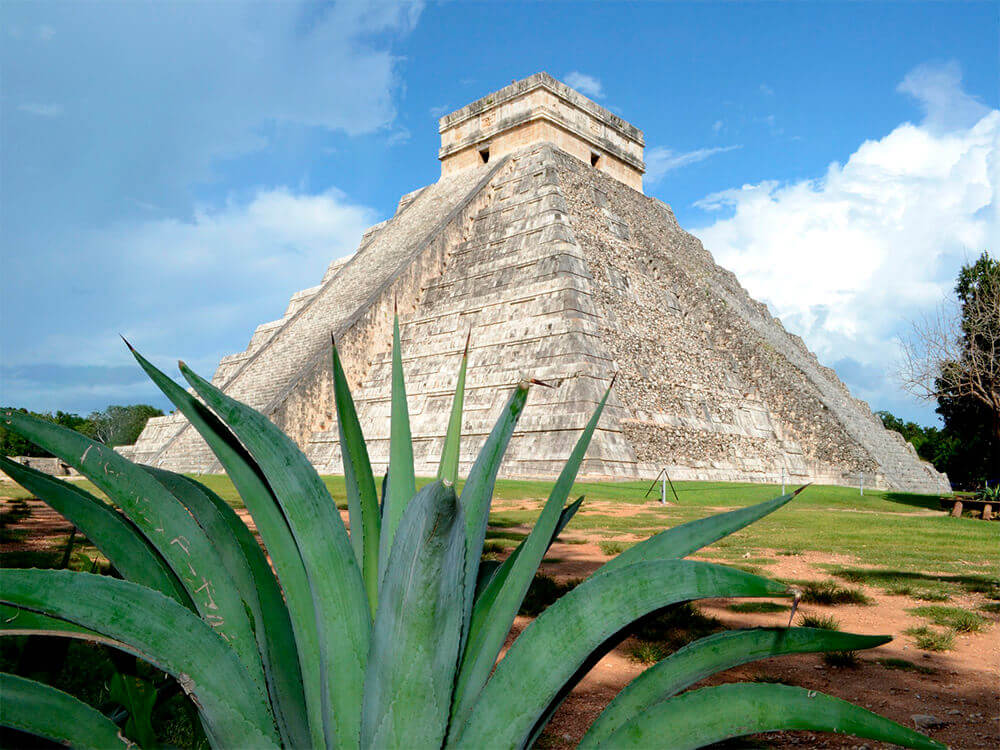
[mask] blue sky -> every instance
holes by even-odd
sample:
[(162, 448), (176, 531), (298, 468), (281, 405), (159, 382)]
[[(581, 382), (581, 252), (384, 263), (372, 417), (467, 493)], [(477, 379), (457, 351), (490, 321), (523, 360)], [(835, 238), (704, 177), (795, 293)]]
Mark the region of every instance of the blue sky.
[(180, 356), (209, 375), (222, 354), (243, 350), (255, 325), (280, 316), (292, 292), (316, 284), (330, 259), (351, 253), (365, 227), (392, 214), (399, 196), (438, 178), (436, 117), (540, 69), (561, 78), (646, 131), (647, 192), (671, 204), (679, 220), (848, 383), (856, 397), (929, 424), (934, 409), (905, 395), (893, 381), (897, 340), (909, 320), (936, 309), (962, 263), (1000, 244), (997, 3), (579, 4), (555, 3), (9, 3), (0, 6), (1, 253), (0, 403), (84, 412), (114, 403), (163, 402), (122, 350), (119, 331), (165, 368)]

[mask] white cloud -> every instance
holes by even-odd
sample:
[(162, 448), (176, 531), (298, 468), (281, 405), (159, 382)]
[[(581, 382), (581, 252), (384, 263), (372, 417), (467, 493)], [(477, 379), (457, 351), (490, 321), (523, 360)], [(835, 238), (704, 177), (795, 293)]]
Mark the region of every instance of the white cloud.
[(959, 65), (952, 61), (944, 64), (927, 64), (919, 66), (908, 73), (896, 89), (917, 98), (924, 110), (925, 116), (922, 125), (935, 133), (945, 133), (956, 129), (969, 128), (989, 113), (989, 108), (965, 92), (961, 86), (962, 77)]
[[(189, 220), (169, 219), (125, 223), (77, 237), (76, 251), (88, 263), (65, 263), (52, 267), (44, 277), (35, 276), (24, 290), (25, 299), (60, 296), (67, 304), (83, 312), (84, 336), (71, 320), (63, 329), (32, 338), (7, 356), (5, 364), (18, 367), (56, 361), (64, 365), (123, 365), (123, 354), (117, 336), (120, 331), (148, 352), (214, 362), (233, 345), (234, 335), (242, 348), (257, 325), (281, 316), (293, 292), (319, 284), (330, 260), (353, 253), (364, 231), (380, 218), (372, 209), (353, 203), (335, 189), (314, 196), (281, 187), (259, 191), (247, 200), (231, 200), (219, 207), (198, 207)], [(12, 256), (12, 274), (23, 277), (19, 266), (27, 261)], [(44, 396), (46, 389), (42, 384), (35, 395)]]
[(429, 111), (432, 117), (439, 118), (448, 113), (452, 110), (451, 106), (447, 104), (431, 107)]
[(712, 128), (713, 133), (718, 134), (723, 128), (724, 124), (722, 120), (718, 120), (713, 123)]
[(18, 106), (18, 110), (32, 115), (49, 118), (59, 117), (63, 112), (62, 106), (56, 103), (42, 103), (28, 102)]
[[(1000, 247), (1000, 215), (996, 196), (1000, 154), (1000, 111), (986, 111), (958, 87), (957, 68), (950, 65), (937, 68), (922, 66), (908, 75), (899, 89), (918, 98), (928, 115), (920, 125), (903, 123), (883, 138), (864, 142), (843, 165), (833, 162), (821, 178), (786, 184), (767, 181), (710, 195), (697, 204), (708, 210), (731, 209), (732, 216), (695, 231), (720, 264), (734, 271), (752, 295), (762, 300), (828, 364), (848, 360), (869, 372), (882, 372), (885, 376), (879, 397), (889, 400), (899, 397), (889, 378), (896, 358), (895, 336), (917, 313), (932, 307), (950, 292), (958, 267), (983, 249)], [(966, 112), (961, 124), (947, 113), (949, 102)]]
[(566, 74), (563, 81), (572, 88), (587, 96), (598, 99), (604, 97), (603, 88), (600, 80), (593, 76), (577, 71), (573, 71)]
[(774, 96), (774, 90), (770, 86), (765, 83), (760, 83), (759, 89), (762, 94), (766, 96)]
[(644, 178), (647, 184), (654, 184), (665, 176), (670, 171), (705, 160), (714, 155), (742, 148), (739, 144), (729, 146), (698, 149), (686, 152), (678, 152), (666, 147), (660, 146), (648, 149), (645, 153), (646, 172)]

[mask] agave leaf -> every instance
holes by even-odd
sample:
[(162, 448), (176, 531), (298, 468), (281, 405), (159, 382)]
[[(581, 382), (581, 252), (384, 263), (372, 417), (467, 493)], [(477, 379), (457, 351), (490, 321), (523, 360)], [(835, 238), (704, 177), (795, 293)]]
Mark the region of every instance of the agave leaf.
[(384, 575), (394, 538), (395, 533), (407, 505), (416, 493), (412, 442), (402, 363), (398, 315), (394, 320), (391, 379), (391, 408), (389, 466), (387, 493), (383, 500), (383, 514), (379, 555), (380, 577)]
[(594, 575), (604, 575), (621, 567), (638, 562), (656, 559), (677, 559), (682, 558), (752, 523), (784, 506), (805, 488), (801, 488), (793, 492), (774, 499), (736, 510), (711, 516), (686, 523), (666, 530), (624, 551), (596, 571)]
[(134, 675), (117, 672), (112, 675), (109, 685), (109, 699), (120, 705), (129, 715), (124, 729), (128, 737), (133, 738), (144, 748), (154, 748), (156, 744), (156, 736), (152, 726), (152, 715), (157, 699), (158, 690), (153, 684)]
[(609, 387), (577, 442), (529, 536), (525, 540), (505, 575), (496, 575), (474, 604), (455, 695), (454, 727), (461, 727), (489, 676), (535, 574), (557, 530), (564, 506), (610, 393)]
[(452, 487), (437, 481), (424, 487), (410, 502), (401, 521), (381, 589), (381, 595), (373, 629), (371, 651), (366, 675), (360, 746), (367, 748), (440, 748), (446, 732), (462, 629), (465, 541), (465, 530), (461, 510)]
[(86, 637), (90, 639), (97, 639), (101, 638), (100, 634), (65, 620), (35, 612), (8, 604), (0, 603), (0, 636), (39, 635), (77, 637)]
[(187, 606), (192, 606), (190, 597), (162, 557), (127, 519), (100, 500), (81, 488), (0, 456), (0, 469), (15, 481), (66, 518), (106, 557), (124, 578), (157, 590)]
[(374, 479), (367, 448), (347, 381), (335, 344), (332, 348), (332, 363), (335, 399), (348, 503), (352, 546), (362, 572), (372, 618), (375, 614), (378, 598), (380, 528), (381, 522), (381, 512), (376, 494)]
[(648, 709), (709, 676), (738, 665), (785, 654), (833, 651), (851, 651), (877, 647), (891, 640), (890, 636), (865, 636), (811, 628), (762, 628), (747, 630), (727, 631), (709, 636), (690, 643), (646, 670), (625, 687), (608, 705), (591, 726), (577, 750), (597, 748), (621, 727)]
[[(510, 570), (528, 539), (523, 539), (514, 550), (502, 563), (487, 561), (480, 562), (480, 569), (476, 587), (476, 597), (479, 598), (488, 586), (495, 587), (502, 586)], [(582, 496), (562, 510), (556, 527), (549, 541), (546, 552), (556, 540), (566, 526), (582, 505), (584, 497)]]
[(465, 591), (466, 600), (464, 620), (466, 628), (472, 610), (479, 567), (488, 521), (489, 511), (497, 474), (509, 441), (525, 405), (529, 387), (527, 381), (521, 381), (514, 390), (498, 420), (479, 453), (467, 478), (460, 497), (466, 524), (466, 568)]
[[(559, 692), (561, 686), (570, 679), (591, 653), (622, 629), (642, 616), (668, 605), (696, 599), (737, 596), (762, 597), (789, 595), (788, 587), (735, 569), (708, 563), (680, 560), (655, 560), (622, 567), (610, 574), (592, 577), (562, 597), (533, 621), (515, 641), (480, 694), (469, 718), (451, 746), (463, 748), (520, 748), (527, 741), (536, 722)], [(559, 654), (560, 658), (554, 661), (551, 654)]]
[(818, 692), (785, 685), (736, 683), (695, 690), (658, 704), (628, 722), (601, 744), (602, 748), (646, 748), (670, 737), (670, 747), (679, 750), (701, 748), (732, 737), (777, 730), (807, 730), (845, 734), (921, 750), (944, 750), (944, 745), (897, 723), (844, 701)]
[(183, 414), (203, 438), (217, 457), (245, 503), (263, 540), (280, 581), (293, 627), (299, 658), (313, 747), (320, 747), (324, 744), (322, 687), (319, 661), (314, 657), (319, 651), (317, 628), (311, 590), (297, 545), (274, 495), (257, 463), (219, 418), (203, 404), (143, 357), (125, 341), (138, 363), (166, 396)]
[(437, 478), (448, 481), (453, 484), (457, 481), (459, 462), (463, 407), (469, 345), (471, 334), (471, 328), (461, 360), (453, 403), (443, 447)]
[(286, 745), (293, 747), (304, 747), (310, 744), (301, 675), (290, 618), (280, 590), (265, 556), (247, 527), (227, 503), (205, 486), (182, 475), (148, 466), (142, 466), (185, 505), (212, 540), (250, 612), (276, 719)]
[(228, 396), (181, 363), (182, 374), (205, 401), (229, 426), (258, 463), (280, 504), (298, 546), (312, 592), (319, 639), (319, 657), (325, 697), (324, 729), (327, 747), (356, 748), (359, 740), (362, 686), (369, 644), (371, 621), (363, 582), (343, 521), (323, 482), (296, 444), (265, 416)]
[(107, 750), (111, 748), (133, 748), (138, 747), (125, 738), (114, 723), (95, 709), (71, 695), (47, 685), (0, 671), (0, 695), (4, 696), (0, 704), (0, 726), (5, 726), (46, 738), (65, 745), (86, 750)]
[[(263, 692), (241, 663), (233, 649), (207, 624), (188, 609), (156, 591), (130, 582), (92, 574), (67, 571), (0, 569), (0, 601), (71, 622), (102, 634), (102, 642), (117, 642), (120, 647), (175, 677), (200, 708), (203, 719), (220, 744), (230, 747), (275, 747), (278, 743), (271, 714)], [(85, 638), (85, 634), (75, 633), (66, 635)]]
[(212, 542), (181, 502), (138, 466), (126, 460), (111, 448), (64, 427), (12, 410), (4, 410), (2, 420), (8, 428), (57, 456), (86, 476), (118, 506), (166, 561), (183, 585), (200, 615), (215, 628), (236, 652), (251, 676), (263, 690), (264, 676), (251, 625), (239, 593), (224, 567)]

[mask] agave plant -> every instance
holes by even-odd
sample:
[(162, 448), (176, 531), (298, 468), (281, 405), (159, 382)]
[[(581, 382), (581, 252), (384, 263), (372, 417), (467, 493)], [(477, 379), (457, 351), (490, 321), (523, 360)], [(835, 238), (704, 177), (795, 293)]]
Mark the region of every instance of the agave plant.
[[(264, 416), (225, 394), (180, 363), (195, 397), (132, 350), (139, 364), (207, 441), (241, 496), (262, 537), (267, 556), (232, 508), (205, 486), (184, 476), (133, 462), (84, 436), (18, 412), (3, 411), (3, 424), (64, 460), (94, 482), (114, 507), (75, 486), (1, 458), (0, 468), (71, 521), (105, 554), (121, 577), (64, 571), (6, 569), (0, 572), (1, 633), (80, 638), (131, 653), (173, 676), (196, 706), (209, 743), (216, 748), (522, 748), (531, 746), (571, 688), (640, 618), (671, 605), (704, 598), (791, 596), (788, 586), (743, 571), (682, 558), (787, 504), (794, 494), (666, 530), (619, 555), (537, 617), (496, 661), (544, 553), (583, 502), (566, 503), (608, 393), (583, 431), (531, 532), (502, 564), (481, 561), (496, 473), (528, 396), (529, 382), (517, 385), (457, 495), (456, 490), (466, 359), (463, 355), (438, 477), (417, 491), (397, 324), (393, 339), (390, 462), (380, 498), (347, 382), (334, 345), (333, 377), (348, 501), (349, 534), (325, 485), (295, 444)], [(944, 746), (887, 719), (821, 693), (775, 684), (730, 684), (683, 692), (695, 683), (728, 667), (787, 653), (857, 650), (877, 646), (889, 638), (792, 627), (729, 631), (695, 641), (643, 672), (613, 700), (588, 730), (581, 747), (700, 747), (734, 736), (785, 729), (840, 732), (921, 749)], [(131, 746), (116, 723), (74, 697), (33, 680), (0, 674), (0, 724), (86, 749)]]

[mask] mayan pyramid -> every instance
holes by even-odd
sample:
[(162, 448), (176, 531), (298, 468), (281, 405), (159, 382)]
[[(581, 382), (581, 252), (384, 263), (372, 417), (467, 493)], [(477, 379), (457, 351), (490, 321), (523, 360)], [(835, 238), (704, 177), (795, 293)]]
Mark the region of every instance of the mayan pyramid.
[[(853, 484), (921, 492), (946, 491), (947, 479), (919, 459), (897, 433), (886, 431), (864, 402), (854, 399), (842, 382), (740, 286), (733, 274), (717, 266), (698, 240), (679, 227), (669, 206), (642, 193), (643, 132), (546, 74), (539, 72), (441, 118), (441, 178), (401, 198), (394, 216), (366, 231), (354, 256), (333, 262), (318, 285), (294, 294), (282, 319), (258, 326), (245, 351), (224, 357), (213, 377), (215, 385), (266, 414), (295, 440), (321, 473), (342, 472), (331, 382), (330, 334), (337, 339), (377, 475), (385, 471), (388, 458), (391, 324), (398, 305), (417, 473), (434, 475), (445, 433), (461, 351), (472, 330), (460, 471), (466, 472), (515, 384), (527, 375), (555, 386), (534, 389), (501, 471), (506, 477), (555, 477), (614, 372), (619, 377), (581, 472), (588, 478), (651, 478), (665, 467), (672, 479), (815, 482)], [(181, 415), (151, 419), (135, 445), (124, 451), (138, 461), (188, 473), (220, 471), (210, 451)]]

